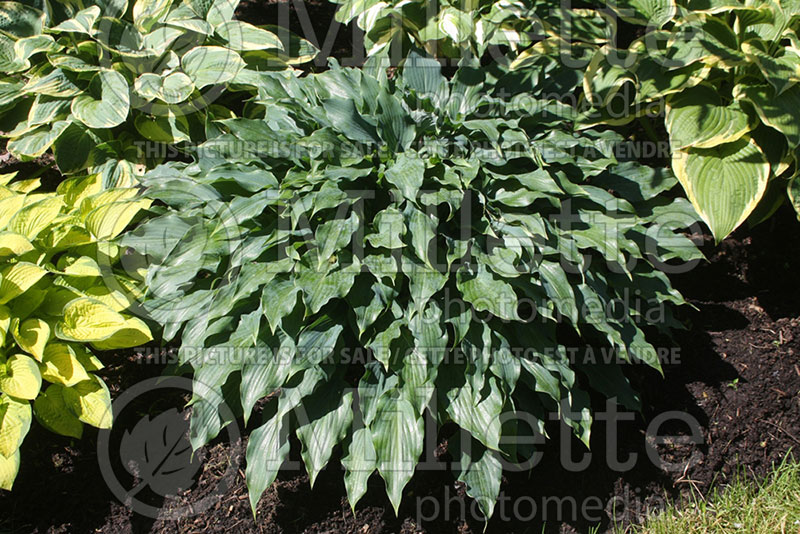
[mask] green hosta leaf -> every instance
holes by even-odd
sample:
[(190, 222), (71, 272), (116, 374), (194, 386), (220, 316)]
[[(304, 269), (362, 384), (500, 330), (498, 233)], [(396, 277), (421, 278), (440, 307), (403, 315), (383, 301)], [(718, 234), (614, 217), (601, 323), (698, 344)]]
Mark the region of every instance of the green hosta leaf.
[(678, 12), (678, 7), (674, 0), (615, 0), (609, 2), (609, 6), (624, 20), (631, 23), (652, 26), (656, 28), (660, 28), (675, 17)]
[(791, 147), (797, 147), (800, 143), (800, 86), (795, 85), (778, 96), (770, 86), (764, 85), (749, 85), (747, 86), (738, 86), (734, 92), (739, 97), (753, 104), (762, 122), (784, 134)]
[(238, 54), (232, 50), (216, 46), (202, 46), (194, 48), (183, 56), (181, 60), (181, 65), (184, 72), (193, 82), (196, 88), (201, 89), (209, 85), (222, 84), (230, 82), (244, 66), (244, 62)]
[(403, 243), (402, 238), (406, 233), (406, 227), (404, 221), (403, 215), (397, 208), (391, 207), (378, 213), (374, 220), (375, 232), (367, 236), (367, 241), (373, 246), (377, 248), (381, 247), (390, 249), (403, 248)]
[(75, 438), (80, 439), (83, 431), (83, 425), (73, 412), (68, 408), (63, 395), (65, 388), (59, 384), (51, 384), (44, 393), (38, 396), (34, 403), (34, 414), (39, 422), (47, 429), (58, 434)]
[(387, 492), (396, 514), (402, 498), (402, 490), (413, 475), (415, 467), (422, 452), (424, 433), (424, 426), (422, 418), (417, 416), (411, 404), (407, 400), (384, 397), (378, 403), (375, 418), (371, 426), (372, 439), (377, 458), (377, 469), (386, 483)]
[(501, 430), (500, 418), (503, 402), (502, 394), (498, 387), (496, 378), (489, 378), (486, 393), (477, 390), (468, 382), (458, 389), (446, 392), (451, 404), (447, 408), (447, 412), (458, 425), (469, 432), (476, 439), (492, 450), (498, 450)]
[(682, 150), (690, 147), (701, 148), (710, 148), (737, 140), (750, 131), (750, 119), (737, 103), (726, 106), (715, 104), (713, 92), (709, 96), (710, 88), (695, 88), (684, 92), (677, 98), (671, 99), (668, 103), (665, 123), (670, 137), (670, 143), (673, 150)]
[(4, 365), (0, 365), (0, 391), (4, 393), (20, 399), (35, 399), (38, 394), (41, 387), (41, 376), (35, 360), (28, 356), (18, 354), (10, 357)]
[(73, 100), (71, 109), (75, 118), (90, 128), (111, 128), (124, 122), (128, 115), (130, 103), (128, 83), (120, 73), (112, 70), (101, 70), (92, 80), (91, 85), (95, 88), (94, 92), (99, 98), (85, 94), (79, 95)]
[(748, 217), (764, 194), (769, 176), (770, 166), (764, 155), (754, 142), (745, 138), (732, 143), (709, 149), (692, 149), (687, 152), (678, 152), (673, 159), (673, 169), (694, 207), (712, 231), (718, 242), (728, 235)]
[(53, 149), (56, 162), (60, 171), (66, 174), (77, 172), (85, 169), (90, 166), (92, 154), (92, 150), (99, 144), (100, 140), (93, 132), (82, 125), (78, 123), (71, 123), (63, 132), (53, 144)]
[(45, 14), (41, 11), (30, 6), (22, 3), (11, 1), (7, 1), (0, 4), (0, 30), (16, 37), (26, 37), (42, 33), (45, 19)]
[(538, 265), (538, 270), (541, 277), (542, 284), (551, 300), (553, 301), (561, 314), (569, 318), (573, 325), (578, 326), (579, 317), (574, 292), (563, 267), (558, 263), (546, 260), (544, 260)]

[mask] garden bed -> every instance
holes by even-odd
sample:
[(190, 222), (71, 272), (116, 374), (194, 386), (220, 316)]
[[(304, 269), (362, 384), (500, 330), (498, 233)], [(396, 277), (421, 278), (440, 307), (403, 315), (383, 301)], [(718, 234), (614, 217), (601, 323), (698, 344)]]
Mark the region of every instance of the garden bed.
[[(692, 326), (676, 335), (675, 346), (679, 348), (680, 364), (666, 366), (664, 379), (651, 372), (636, 377), (643, 382), (644, 417), (622, 425), (618, 458), (624, 460), (631, 451), (640, 455), (634, 469), (621, 474), (605, 467), (605, 435), (602, 423), (596, 423), (593, 439), (594, 460), (588, 469), (571, 474), (560, 468), (558, 437), (548, 444), (543, 461), (532, 472), (505, 476), (501, 498), (488, 532), (540, 532), (542, 512), (530, 522), (501, 520), (503, 501), (508, 515), (530, 515), (530, 502), (541, 503), (548, 497), (574, 498), (579, 504), (594, 496), (603, 504), (603, 526), (615, 501), (619, 520), (638, 523), (648, 510), (696, 491), (706, 495), (713, 484), (723, 484), (736, 470), (744, 470), (749, 477), (761, 477), (791, 449), (800, 446), (800, 296), (792, 275), (800, 269), (800, 235), (780, 231), (795, 222), (789, 209), (772, 220), (752, 230), (742, 229), (717, 247), (706, 247), (710, 261), (674, 281), (697, 310), (684, 309), (681, 318)], [(238, 475), (232, 488), (219, 496), (214, 506), (199, 515), (176, 522), (137, 516), (114, 498), (103, 479), (97, 461), (95, 433), (78, 442), (63, 438), (30, 439), (23, 451), (24, 460), (15, 492), (0, 494), (0, 506), (4, 511), (0, 532), (70, 533), (74, 532), (123, 533), (177, 533), (347, 532), (358, 533), (399, 532), (482, 532), (483, 526), (451, 474), (445, 471), (419, 471), (410, 484), (397, 518), (383, 492), (369, 491), (353, 516), (347, 503), (337, 462), (320, 475), (313, 491), (304, 472), (283, 472), (258, 505), (258, 522), (253, 522), (243, 476)], [(646, 459), (644, 432), (652, 417), (672, 410), (691, 414), (702, 426), (703, 444), (659, 446), (660, 457), (676, 463), (693, 463), (685, 472), (663, 473)], [(153, 502), (167, 510), (200, 500), (217, 486), (231, 456), (241, 456), (242, 448), (219, 443), (206, 448), (199, 482), (172, 502)], [(110, 359), (104, 376), (117, 392), (161, 371), (158, 366), (139, 364), (135, 353), (124, 353)], [(546, 532), (586, 532), (593, 525), (571, 519), (569, 501), (562, 501), (564, 521), (549, 521)], [(153, 416), (170, 407), (181, 407), (184, 397), (167, 398), (149, 411)], [(375, 475), (369, 483), (381, 490), (384, 483)], [(549, 516), (556, 515), (554, 500), (550, 500)], [(41, 514), (42, 502), (48, 503), (48, 514)], [(438, 518), (425, 522), (439, 509)], [(35, 426), (32, 432), (46, 432)]]

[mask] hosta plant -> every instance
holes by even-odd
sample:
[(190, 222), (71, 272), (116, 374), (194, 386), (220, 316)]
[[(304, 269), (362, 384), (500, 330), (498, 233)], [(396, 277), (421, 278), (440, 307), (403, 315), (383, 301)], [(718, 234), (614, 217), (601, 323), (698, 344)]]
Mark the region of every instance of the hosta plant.
[(489, 517), (498, 494), (503, 461), (514, 462), (528, 455), (531, 447), (512, 443), (544, 432), (545, 414), (554, 413), (587, 445), (592, 424), (588, 391), (593, 388), (634, 408), (639, 401), (616, 359), (607, 363), (570, 358), (565, 343), (615, 347), (621, 362), (660, 365), (644, 331), (672, 324), (667, 305), (683, 303), (659, 265), (698, 258), (697, 248), (677, 230), (697, 220), (688, 202), (660, 194), (677, 183), (669, 172), (614, 159), (617, 134), (592, 130), (573, 136), (570, 109), (558, 102), (528, 97), (509, 101), (491, 97), (495, 87), (476, 69), (460, 69), (449, 82), (435, 61), (412, 55), (400, 75), (389, 79), (339, 67), (303, 78), (271, 75), (249, 117), (218, 121), (222, 134), (198, 148), (192, 163), (170, 162), (144, 175), (145, 196), (155, 201), (147, 220), (120, 243), (138, 252), (125, 255), (128, 269), (146, 270), (144, 308), (163, 328), (163, 339), (180, 341), (179, 362), (195, 376), (190, 440), (198, 448), (218, 434), (236, 413), (259, 420), (248, 441), (246, 477), (253, 509), (289, 452), (289, 434), (296, 434), (312, 485), (339, 443), (349, 502), (355, 507), (375, 469), (382, 476), (395, 510), (423, 450), (425, 429), (446, 431), (458, 475)]
[(335, 20), (345, 23), (353, 21), (365, 32), (364, 41), (367, 56), (395, 61), (405, 58), (413, 48), (423, 49), (430, 55), (441, 58), (457, 59), (482, 56), (489, 51), (498, 56), (509, 50), (513, 56), (548, 36), (562, 37), (568, 31), (576, 42), (604, 44), (614, 35), (615, 21), (610, 15), (600, 10), (577, 5), (573, 8), (564, 7), (559, 1), (535, 2), (524, 0), (495, 2), (485, 0), (441, 1), (406, 0), (402, 1), (358, 0), (331, 0), (340, 5)]
[[(597, 51), (586, 70), (584, 87), (588, 99), (600, 109), (615, 108), (617, 123), (629, 121), (646, 111), (651, 102), (664, 103), (665, 121), (672, 152), (672, 166), (687, 195), (718, 241), (749, 218), (752, 224), (765, 219), (788, 197), (800, 214), (800, 183), (797, 178), (800, 132), (800, 42), (798, 38), (800, 6), (789, 1), (702, 2), (683, 0), (651, 3), (620, 2), (613, 6), (622, 18), (634, 24), (648, 25), (644, 34), (625, 51), (606, 47)], [(601, 123), (609, 114), (598, 113)]]
[(0, 128), (7, 134), (9, 152), (22, 159), (38, 157), (51, 147), (61, 173), (102, 172), (107, 186), (131, 184), (133, 175), (164, 157), (163, 150), (152, 148), (156, 143), (176, 145), (186, 142), (198, 142), (205, 139), (211, 120), (233, 116), (236, 89), (251, 90), (260, 70), (285, 68), (289, 64), (307, 61), (317, 52), (308, 42), (292, 36), (286, 44), (272, 31), (232, 19), (238, 0), (189, 1), (155, 0), (78, 2), (45, 2), (33, 0), (25, 2), (0, 2)]
[(20, 465), (20, 447), (34, 418), (46, 428), (58, 434), (80, 438), (85, 424), (106, 429), (111, 423), (110, 399), (107, 387), (95, 373), (103, 366), (93, 351), (138, 346), (150, 340), (151, 334), (145, 322), (124, 312), (131, 306), (128, 298), (135, 290), (134, 281), (121, 275), (113, 286), (128, 288), (124, 291), (110, 289), (106, 281), (115, 274), (112, 269), (120, 250), (112, 242), (137, 212), (149, 205), (149, 201), (136, 198), (136, 189), (103, 189), (100, 175), (65, 180), (55, 192), (38, 192), (38, 180), (13, 180), (13, 175), (0, 175), (0, 487), (10, 489)]

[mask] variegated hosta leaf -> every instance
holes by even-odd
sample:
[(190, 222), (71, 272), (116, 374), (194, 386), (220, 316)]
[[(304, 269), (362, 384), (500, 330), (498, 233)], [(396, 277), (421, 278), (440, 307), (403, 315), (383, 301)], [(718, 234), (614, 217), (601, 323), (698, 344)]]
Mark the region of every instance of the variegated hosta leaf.
[(715, 102), (716, 96), (711, 89), (703, 86), (682, 92), (678, 97), (669, 100), (667, 104), (666, 125), (670, 138), (670, 143), (673, 151), (691, 148), (710, 148), (737, 140), (749, 132), (751, 127), (749, 117), (736, 102), (726, 106)]
[(90, 128), (111, 128), (124, 122), (128, 115), (130, 103), (129, 90), (129, 84), (121, 74), (112, 70), (104, 70), (97, 73), (89, 86), (93, 89), (94, 94), (86, 94), (80, 95), (73, 100), (71, 109), (74, 116), (81, 122)]
[(745, 220), (753, 210), (765, 192), (770, 172), (769, 163), (757, 145), (747, 137), (734, 142), (708, 149), (691, 149), (677, 152), (673, 158), (673, 168), (690, 201), (711, 230), (717, 241), (721, 241)]
[(778, 95), (772, 87), (765, 85), (736, 86), (735, 94), (753, 105), (763, 123), (781, 132), (785, 137), (792, 149), (800, 145), (800, 88), (796, 85)]

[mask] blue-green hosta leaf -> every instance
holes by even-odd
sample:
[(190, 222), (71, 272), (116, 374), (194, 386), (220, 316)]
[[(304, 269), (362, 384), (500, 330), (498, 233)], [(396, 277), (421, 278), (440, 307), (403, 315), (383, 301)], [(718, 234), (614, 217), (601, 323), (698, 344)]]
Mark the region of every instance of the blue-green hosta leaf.
[(288, 431), (284, 427), (284, 417), (275, 412), (277, 402), (273, 401), (265, 410), (265, 423), (251, 433), (246, 450), (246, 478), (251, 508), (255, 516), (257, 504), (264, 492), (274, 480), (289, 451)]
[(275, 333), (283, 317), (289, 315), (295, 307), (297, 303), (297, 294), (300, 290), (293, 281), (275, 278), (264, 286), (262, 293), (262, 309), (273, 333)]
[(795, 85), (779, 95), (768, 85), (739, 85), (734, 91), (735, 95), (753, 104), (762, 122), (784, 134), (792, 149), (800, 145), (800, 86)]
[(724, 107), (716, 102), (714, 91), (706, 87), (697, 87), (681, 93), (679, 97), (671, 99), (667, 103), (665, 124), (670, 137), (670, 143), (673, 151), (691, 147), (700, 148), (711, 148), (715, 146), (736, 141), (750, 131), (750, 119), (736, 102)]
[(338, 324), (334, 324), (332, 320), (326, 317), (322, 317), (309, 326), (301, 333), (297, 342), (297, 350), (296, 363), (303, 367), (310, 367), (318, 365), (333, 354), (338, 341), (343, 329), (342, 325)]
[(370, 144), (379, 143), (379, 138), (375, 126), (368, 120), (363, 117), (356, 108), (352, 100), (337, 97), (326, 100), (323, 104), (324, 109), (329, 121), (333, 128), (344, 133), (348, 138), (358, 142)]
[(88, 94), (79, 95), (73, 100), (71, 109), (75, 118), (90, 128), (111, 128), (124, 122), (128, 115), (130, 103), (128, 83), (122, 75), (112, 70), (102, 70), (93, 78), (92, 83), (99, 95), (99, 100)]
[(201, 89), (209, 85), (224, 84), (233, 79), (244, 66), (244, 60), (234, 51), (226, 48), (215, 46), (200, 46), (192, 49), (181, 58), (181, 66), (184, 72), (193, 82), (196, 88)]
[(493, 316), (508, 320), (517, 320), (518, 299), (511, 285), (504, 281), (494, 276), (485, 268), (481, 268), (474, 276), (467, 275), (464, 271), (459, 271), (457, 275), (457, 287), (461, 292), (465, 301), (471, 304), (475, 310), (490, 312)]
[(423, 419), (415, 413), (413, 406), (407, 400), (384, 396), (378, 402), (375, 418), (370, 427), (373, 443), (377, 458), (377, 468), (381, 476), (385, 481), (389, 497), (396, 514), (401, 501), (403, 489), (413, 475), (417, 463), (422, 452), (424, 433)]
[(450, 401), (447, 412), (460, 427), (467, 431), (476, 439), (492, 450), (499, 450), (499, 445), (501, 430), (500, 416), (504, 400), (496, 379), (487, 375), (486, 380), (485, 391), (476, 390), (468, 380), (463, 386), (447, 392), (447, 396)]
[[(425, 168), (425, 162), (414, 152), (405, 152), (398, 155), (396, 159), (387, 169), (384, 176), (388, 181), (399, 189), (404, 197), (413, 203), (416, 202), (418, 193), (423, 183)], [(419, 256), (423, 258), (426, 256)]]
[(375, 232), (367, 236), (366, 239), (373, 247), (380, 248), (395, 249), (404, 247), (402, 239), (407, 230), (402, 213), (396, 207), (390, 207), (380, 211), (374, 218)]
[(312, 487), (320, 471), (327, 465), (334, 448), (345, 436), (350, 428), (353, 417), (353, 392), (342, 393), (341, 391), (319, 390), (319, 395), (314, 395), (309, 398), (308, 407), (306, 411), (307, 420), (303, 422), (302, 415), (296, 432), (298, 438), (302, 445), (301, 455)]
[(754, 142), (746, 137), (735, 142), (708, 149), (693, 149), (677, 152), (673, 158), (673, 169), (692, 204), (711, 230), (718, 242), (728, 235), (748, 217), (764, 194), (770, 174), (770, 166), (765, 156)]
[(502, 475), (502, 465), (497, 456), (496, 452), (487, 449), (477, 441), (468, 439), (466, 444), (462, 444), (458, 480), (465, 484), (467, 494), (477, 501), (484, 516), (487, 520), (492, 517), (496, 502), (499, 495)]
[(350, 440), (346, 447), (346, 452), (342, 458), (341, 463), (345, 469), (344, 480), (349, 503), (352, 511), (366, 492), (368, 479), (377, 467), (377, 454), (374, 447), (370, 429), (361, 427), (354, 431)]

